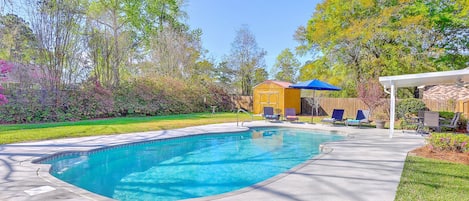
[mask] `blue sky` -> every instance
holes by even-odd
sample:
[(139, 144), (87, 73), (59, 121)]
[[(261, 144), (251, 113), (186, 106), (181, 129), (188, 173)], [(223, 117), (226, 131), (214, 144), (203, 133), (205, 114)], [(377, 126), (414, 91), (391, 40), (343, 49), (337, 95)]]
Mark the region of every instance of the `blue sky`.
[[(270, 74), (270, 67), (274, 65), (276, 58), (280, 52), (286, 48), (290, 48), (293, 52), (298, 43), (293, 39), (293, 35), (298, 26), (305, 26), (312, 15), (319, 0), (295, 0), (291, 1), (281, 0), (188, 0), (184, 9), (189, 16), (188, 23), (192, 29), (198, 28), (202, 29), (203, 33), (202, 37), (203, 47), (209, 51), (208, 56), (214, 58), (218, 62), (225, 55), (229, 55), (231, 48), (231, 44), (234, 40), (237, 31), (244, 24), (248, 25), (251, 32), (255, 35), (258, 46), (267, 51), (265, 60)], [(311, 58), (306, 57), (298, 59), (303, 62)]]

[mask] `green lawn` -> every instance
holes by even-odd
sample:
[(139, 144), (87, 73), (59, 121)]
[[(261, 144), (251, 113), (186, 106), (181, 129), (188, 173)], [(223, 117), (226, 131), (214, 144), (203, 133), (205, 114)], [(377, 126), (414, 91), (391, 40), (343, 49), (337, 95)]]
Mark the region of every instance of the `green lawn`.
[[(211, 113), (198, 113), (194, 114), (172, 115), (165, 116), (143, 117), (132, 117), (92, 120), (74, 122), (49, 123), (39, 124), (26, 124), (0, 125), (0, 144), (6, 144), (10, 143), (32, 141), (73, 137), (78, 137), (98, 135), (120, 134), (125, 133), (148, 131), (162, 130), (209, 124), (228, 122), (236, 122), (237, 118), (237, 113), (217, 113), (212, 115)], [(239, 116), (240, 120), (250, 120), (251, 117), (246, 114), (240, 113)], [(255, 117), (255, 119), (261, 119), (261, 117)]]
[[(237, 118), (237, 113), (219, 112), (214, 114), (208, 113), (201, 113), (163, 116), (143, 117), (128, 117), (81, 121), (73, 122), (48, 123), (38, 124), (22, 124), (0, 125), (0, 144), (5, 144), (19, 142), (36, 141), (40, 140), (88, 136), (117, 134), (147, 131), (165, 130), (193, 126), (209, 124), (231, 122), (236, 122), (238, 117), (240, 121), (251, 120), (250, 116), (241, 112)], [(300, 116), (300, 122), (311, 122), (311, 116)], [(314, 122), (319, 122), (324, 117), (314, 117)], [(261, 116), (254, 116), (254, 120), (262, 120)]]
[(465, 200), (469, 200), (469, 165), (465, 165), (438, 160), (430, 159), (414, 156), (408, 156), (404, 168), (395, 198), (396, 201), (439, 201), (456, 200), (460, 201)]

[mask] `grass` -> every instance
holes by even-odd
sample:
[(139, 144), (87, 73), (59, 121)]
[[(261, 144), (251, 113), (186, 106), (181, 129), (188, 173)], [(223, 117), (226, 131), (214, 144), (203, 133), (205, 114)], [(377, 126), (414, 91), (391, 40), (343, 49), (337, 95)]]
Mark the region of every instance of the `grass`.
[[(137, 132), (152, 131), (172, 129), (201, 125), (220, 123), (233, 122), (237, 122), (237, 113), (220, 112), (215, 114), (207, 113), (201, 113), (174, 115), (146, 117), (127, 117), (103, 119), (91, 120), (72, 122), (45, 123), (39, 124), (18, 124), (4, 125), (0, 126), (0, 144), (4, 144), (53, 139), (90, 136), (119, 134)], [(311, 122), (311, 116), (299, 116), (299, 122)], [(239, 117), (240, 121), (250, 120), (250, 117), (246, 114), (240, 112)], [(314, 122), (317, 123), (324, 117), (314, 117)], [(254, 116), (254, 120), (262, 120), (261, 116)]]
[(448, 162), (444, 161), (413, 156), (408, 156), (406, 160), (400, 183), (396, 195), (395, 201), (432, 201), (455, 200), (469, 200), (468, 194), (469, 190), (469, 166), (467, 165)]
[[(165, 116), (143, 117), (130, 117), (116, 118), (70, 122), (34, 124), (24, 124), (4, 125), (0, 126), (0, 144), (6, 144), (18, 142), (36, 141), (40, 140), (88, 136), (103, 135), (118, 134), (136, 132), (151, 131), (171, 129), (193, 126), (209, 124), (229, 122), (236, 122), (237, 118), (237, 113), (218, 113), (214, 114), (208, 113), (196, 113), (194, 114), (171, 115)], [(250, 119), (249, 115), (243, 114), (239, 114), (240, 121)], [(254, 119), (261, 119), (259, 116)]]

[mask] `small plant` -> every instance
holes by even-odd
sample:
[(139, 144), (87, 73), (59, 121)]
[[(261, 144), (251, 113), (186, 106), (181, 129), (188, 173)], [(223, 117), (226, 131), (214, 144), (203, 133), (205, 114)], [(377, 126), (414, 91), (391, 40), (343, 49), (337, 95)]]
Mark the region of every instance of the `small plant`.
[(376, 112), (378, 113), (373, 114), (375, 121), (380, 120), (386, 120), (388, 119), (388, 115), (384, 114), (386, 113)]

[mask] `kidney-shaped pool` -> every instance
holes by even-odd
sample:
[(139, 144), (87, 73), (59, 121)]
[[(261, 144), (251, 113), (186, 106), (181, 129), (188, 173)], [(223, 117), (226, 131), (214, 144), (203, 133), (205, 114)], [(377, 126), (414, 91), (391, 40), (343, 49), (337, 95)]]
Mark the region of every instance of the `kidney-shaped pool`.
[(61, 180), (98, 194), (118, 200), (176, 200), (201, 197), (219, 194), (236, 190), (255, 184), (287, 171), (292, 168), (319, 154), (319, 145), (324, 142), (341, 140), (345, 136), (323, 131), (276, 127), (260, 127), (250, 129), (244, 132), (230, 133), (207, 134), (153, 141), (119, 146), (85, 152), (66, 153), (42, 160), (40, 163), (51, 164), (50, 173)]

